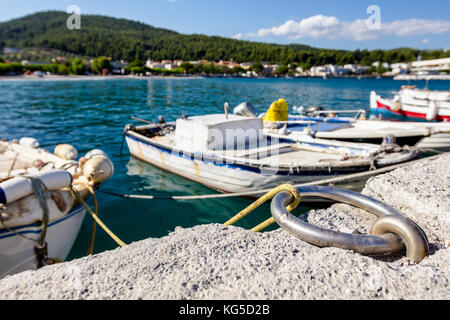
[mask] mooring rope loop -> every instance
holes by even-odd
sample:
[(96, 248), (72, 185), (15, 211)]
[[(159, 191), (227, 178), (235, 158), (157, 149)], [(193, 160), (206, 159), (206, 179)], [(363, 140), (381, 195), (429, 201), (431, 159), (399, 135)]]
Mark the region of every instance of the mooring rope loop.
[(230, 219), (224, 225), (232, 225), (247, 215), (267, 201), (271, 199), (279, 193), (283, 191), (288, 191), (293, 196), (293, 200), (286, 204), (286, 210), (291, 211), (297, 207), (300, 202), (300, 195), (297, 189), (293, 186), (289, 184), (285, 184), (277, 187), (271, 190), (267, 193), (255, 201), (250, 205)]

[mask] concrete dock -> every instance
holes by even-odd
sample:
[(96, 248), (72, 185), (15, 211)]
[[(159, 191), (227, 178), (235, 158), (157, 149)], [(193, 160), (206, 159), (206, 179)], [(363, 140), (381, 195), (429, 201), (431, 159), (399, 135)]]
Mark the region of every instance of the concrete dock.
[[(367, 183), (363, 193), (389, 204), (419, 225), (427, 234), (430, 244), (430, 256), (417, 264), (404, 257), (404, 253), (382, 257), (371, 257), (336, 248), (319, 248), (297, 239), (280, 229), (272, 232), (258, 233), (235, 227), (227, 227), (221, 224), (203, 225), (188, 229), (178, 228), (166, 237), (139, 241), (125, 247), (80, 259), (14, 275), (0, 280), (0, 299), (450, 299), (449, 281), (450, 269), (450, 154), (445, 154), (434, 160), (425, 159), (420, 162), (371, 179)], [(302, 217), (314, 225), (350, 233), (354, 232), (367, 233), (375, 217), (366, 212), (340, 203), (326, 209), (311, 211)]]

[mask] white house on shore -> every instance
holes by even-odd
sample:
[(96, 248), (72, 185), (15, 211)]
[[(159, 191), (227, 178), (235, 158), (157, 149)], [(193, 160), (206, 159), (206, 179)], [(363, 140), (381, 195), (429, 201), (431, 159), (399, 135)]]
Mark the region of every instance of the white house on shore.
[(392, 74), (397, 75), (401, 74), (405, 74), (409, 73), (410, 69), (410, 64), (408, 63), (394, 63), (390, 65), (390, 66), (392, 70)]

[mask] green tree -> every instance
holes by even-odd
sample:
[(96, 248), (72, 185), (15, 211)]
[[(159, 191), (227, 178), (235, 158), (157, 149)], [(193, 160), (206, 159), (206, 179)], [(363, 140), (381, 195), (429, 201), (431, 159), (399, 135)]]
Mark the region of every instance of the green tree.
[(2, 63), (0, 63), (0, 74), (6, 74), (14, 71), (13, 70), (13, 69), (10, 64)]
[(233, 74), (239, 74), (239, 73), (244, 71), (244, 69), (243, 68), (239, 66), (236, 66), (231, 69)]
[(251, 70), (257, 73), (261, 73), (264, 69), (264, 68), (261, 62), (256, 62), (251, 65)]
[(68, 70), (69, 74), (78, 75), (82, 75), (86, 73), (86, 66), (80, 58), (76, 58), (72, 60), (70, 66), (69, 64)]
[(146, 71), (147, 70), (143, 67), (139, 66), (135, 66), (130, 68), (130, 72), (134, 74), (144, 74)]
[(198, 74), (203, 73), (203, 64), (197, 63), (199, 64), (194, 65), (194, 67), (192, 71), (194, 73)]
[(276, 74), (283, 75), (287, 74), (289, 70), (288, 66), (284, 65), (280, 65), (282, 66), (279, 66), (277, 70), (275, 72)]
[(69, 72), (68, 67), (64, 64), (58, 64), (57, 71), (58, 74), (67, 75)]
[(104, 69), (111, 70), (111, 66), (110, 61), (107, 57), (103, 56), (93, 59), (92, 68), (93, 73), (100, 74), (102, 74)]
[(180, 68), (184, 70), (184, 72), (188, 73), (188, 74), (192, 73), (193, 69), (194, 71), (194, 66), (188, 62), (183, 62), (180, 66)]
[(218, 73), (218, 71), (216, 67), (211, 63), (208, 63), (203, 66), (203, 72), (207, 74), (214, 74)]
[(138, 59), (135, 59), (127, 65), (124, 69), (126, 72), (130, 72), (134, 74), (140, 74), (144, 73), (150, 69), (146, 68), (144, 62)]
[(381, 65), (379, 65), (376, 69), (376, 73), (379, 75), (381, 75), (386, 72), (390, 70), (386, 68), (385, 68)]

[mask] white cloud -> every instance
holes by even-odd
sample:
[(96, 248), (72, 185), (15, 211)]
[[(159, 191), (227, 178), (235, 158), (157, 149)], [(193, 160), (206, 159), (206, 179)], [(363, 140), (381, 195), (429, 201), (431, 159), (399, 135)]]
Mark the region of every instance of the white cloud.
[(423, 39), (422, 42), (424, 44), (428, 44), (429, 42), (429, 40), (427, 39)]
[(440, 20), (432, 20), (416, 19), (400, 20), (384, 23), (382, 21), (380, 29), (368, 29), (366, 20), (360, 19), (352, 21), (341, 21), (337, 18), (333, 16), (316, 15), (298, 21), (290, 20), (281, 25), (268, 28), (263, 28), (254, 33), (247, 33), (246, 37), (256, 37), (283, 36), (292, 39), (307, 38), (323, 38), (334, 39), (349, 38), (357, 41), (372, 40), (385, 35), (408, 36), (430, 34), (440, 34), (450, 31), (450, 21)]
[(235, 36), (232, 38), (237, 39), (239, 40), (242, 39), (243, 35), (242, 33), (237, 33), (239, 34), (233, 35)]

